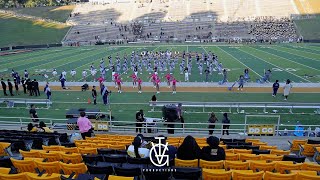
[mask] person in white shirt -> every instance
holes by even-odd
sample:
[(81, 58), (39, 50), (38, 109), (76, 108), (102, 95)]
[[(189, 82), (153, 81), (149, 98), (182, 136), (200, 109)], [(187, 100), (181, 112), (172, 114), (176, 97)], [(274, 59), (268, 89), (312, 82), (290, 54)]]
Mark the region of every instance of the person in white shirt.
[(137, 135), (134, 139), (133, 143), (128, 148), (127, 152), (130, 157), (137, 158), (145, 158), (149, 157), (149, 154), (150, 150), (146, 148), (142, 148), (141, 146), (143, 142), (142, 138), (138, 136)]
[(83, 79), (84, 83), (86, 80), (87, 75), (87, 71), (85, 70), (84, 69), (82, 73)]
[(75, 70), (71, 70), (70, 74), (72, 77), (72, 81), (76, 81), (75, 80), (76, 71)]
[(96, 81), (96, 77), (97, 71), (94, 67), (91, 71), (91, 75), (94, 82)]
[(67, 74), (65, 70), (63, 70), (61, 74), (62, 74), (63, 78), (67, 79), (66, 78), (66, 76)]
[(57, 81), (57, 72), (55, 68), (52, 73), (54, 80), (55, 81)]
[(42, 76), (44, 76), (46, 82), (48, 82), (48, 78), (49, 78), (47, 74), (46, 73)]

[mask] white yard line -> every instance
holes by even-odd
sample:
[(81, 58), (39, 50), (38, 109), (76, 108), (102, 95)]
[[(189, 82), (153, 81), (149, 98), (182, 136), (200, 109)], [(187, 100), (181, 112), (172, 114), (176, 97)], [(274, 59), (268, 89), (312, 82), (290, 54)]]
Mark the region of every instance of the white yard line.
[[(276, 56), (282, 59), (284, 59), (291, 62), (298, 64), (302, 66), (304, 66), (311, 69), (315, 70), (320, 71), (320, 70), (306, 65), (304, 64), (302, 64), (298, 62), (293, 61), (287, 58), (276, 55), (269, 52), (264, 51), (259, 49), (255, 49), (261, 51), (265, 53), (267, 53), (271, 55)], [(251, 46), (250, 48), (252, 48)]]
[(251, 68), (249, 67), (245, 64), (239, 60), (229, 53), (222, 49), (218, 46), (216, 47), (219, 48), (219, 49), (227, 54), (236, 60), (244, 66), (248, 68), (249, 70), (250, 68), (250, 71), (254, 72), (256, 74), (260, 77), (263, 77)]
[(250, 54), (247, 52), (240, 49), (239, 50), (243, 52), (259, 59), (265, 62), (278, 68), (284, 71), (289, 73), (290, 74), (291, 74), (299, 78), (311, 83), (312, 82), (295, 74), (289, 71), (285, 70), (285, 69), (278, 66), (274, 64), (263, 59), (252, 54)]
[[(312, 60), (319, 62), (320, 62), (319, 60), (308, 57), (307, 57), (300, 55), (291, 53), (287, 51), (281, 50), (277, 48), (278, 49), (272, 48), (270, 45), (270, 48), (275, 50), (283, 52), (297, 56)], [(313, 54), (318, 55), (320, 54), (311, 53), (309, 54)], [(305, 53), (309, 53), (309, 52), (302, 51)], [(284, 46), (283, 48), (285, 48)]]

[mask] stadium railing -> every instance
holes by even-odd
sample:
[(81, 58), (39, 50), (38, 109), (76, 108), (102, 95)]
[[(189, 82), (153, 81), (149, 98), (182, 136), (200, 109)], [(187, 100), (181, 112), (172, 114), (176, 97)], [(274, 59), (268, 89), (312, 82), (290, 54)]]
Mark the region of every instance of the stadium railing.
[(241, 108), (262, 108), (264, 113), (267, 113), (267, 109), (269, 108), (282, 109), (289, 109), (289, 112), (292, 113), (294, 109), (311, 109), (315, 110), (316, 114), (320, 114), (320, 103), (306, 103), (276, 102), (197, 102), (179, 101), (181, 102), (173, 101), (150, 101), (148, 106), (152, 107), (151, 111), (155, 111), (155, 107), (162, 107), (166, 105), (173, 104), (177, 106), (180, 102), (182, 105), (182, 107), (187, 107), (202, 108), (202, 113), (207, 113), (206, 108), (228, 108), (230, 114), (232, 111), (232, 109), (236, 109), (236, 113), (241, 113)]
[(14, 107), (15, 104), (25, 104), (28, 108), (31, 104), (38, 105), (45, 105), (49, 109), (52, 104), (52, 102), (48, 99), (33, 99), (17, 98), (0, 98), (0, 103), (6, 103), (7, 105), (7, 107)]
[[(192, 123), (170, 122), (159, 121), (155, 122), (146, 122), (124, 121), (114, 121), (110, 119), (107, 121), (99, 121), (97, 122), (102, 123), (108, 124), (108, 132), (125, 133), (131, 133), (135, 132), (137, 123), (143, 124), (142, 132), (147, 132), (151, 134), (163, 133), (165, 134), (169, 128), (166, 126), (170, 124), (175, 126), (172, 128), (175, 132), (175, 134), (208, 134), (208, 123)], [(0, 129), (26, 129), (27, 125), (32, 121), (29, 117), (0, 117)], [(248, 132), (248, 126), (253, 124), (248, 123), (242, 124), (231, 124), (215, 123), (216, 128), (214, 129), (214, 133), (223, 135), (223, 125), (230, 125), (231, 129), (228, 129), (230, 134), (236, 134), (246, 136)], [(62, 130), (67, 131), (67, 119), (38, 118), (40, 121), (44, 121), (50, 127), (54, 130)], [(278, 136), (287, 133), (289, 137), (295, 130), (296, 125), (274, 124), (274, 136)], [(311, 133), (320, 125), (299, 125), (299, 127), (303, 127), (303, 131), (307, 137), (311, 135)], [(72, 130), (68, 132), (78, 132), (78, 130)], [(106, 130), (94, 130), (97, 132)]]

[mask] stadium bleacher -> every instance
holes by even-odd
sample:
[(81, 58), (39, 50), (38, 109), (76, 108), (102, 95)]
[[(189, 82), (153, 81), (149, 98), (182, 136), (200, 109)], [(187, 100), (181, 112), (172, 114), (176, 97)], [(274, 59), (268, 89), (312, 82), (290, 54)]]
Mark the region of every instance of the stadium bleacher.
[[(292, 152), (280, 149), (276, 146), (271, 146), (259, 139), (220, 139), (220, 146), (226, 151), (226, 160), (218, 161), (206, 161), (201, 159), (187, 160), (175, 159), (172, 168), (176, 170), (172, 172), (154, 173), (146, 172), (145, 169), (156, 168), (151, 162), (149, 158), (132, 158), (128, 156), (126, 150), (133, 140), (134, 136), (130, 135), (100, 134), (85, 140), (74, 140), (74, 144), (70, 142), (66, 134), (50, 133), (33, 133), (34, 139), (30, 138), (31, 134), (21, 131), (5, 131), (6, 137), (2, 139), (0, 146), (1, 150), (0, 167), (0, 179), (60, 179), (67, 178), (71, 175), (75, 178), (86, 177), (92, 174), (98, 178), (113, 179), (129, 178), (151, 179), (155, 176), (163, 178), (173, 177), (176, 178), (197, 179), (201, 178), (206, 179), (253, 179), (272, 179), (285, 177), (289, 179), (293, 179), (301, 177), (318, 179), (317, 173), (320, 169), (319, 163), (306, 161), (306, 156), (301, 155), (313, 156), (316, 151), (310, 151), (306, 152), (306, 145), (312, 145), (312, 147), (320, 146), (320, 142), (312, 139), (301, 141), (295, 140), (290, 144)], [(168, 137), (167, 140), (169, 144), (178, 148), (183, 141), (185, 137)], [(207, 146), (206, 139), (197, 137), (195, 139), (200, 148)], [(301, 153), (295, 154), (296, 148), (292, 147), (297, 145), (305, 148)], [(11, 137), (19, 137), (20, 141), (12, 140)], [(32, 141), (31, 145), (22, 144), (27, 141)], [(63, 143), (69, 146), (76, 146), (74, 147), (65, 147)], [(146, 138), (152, 140), (153, 136)]]

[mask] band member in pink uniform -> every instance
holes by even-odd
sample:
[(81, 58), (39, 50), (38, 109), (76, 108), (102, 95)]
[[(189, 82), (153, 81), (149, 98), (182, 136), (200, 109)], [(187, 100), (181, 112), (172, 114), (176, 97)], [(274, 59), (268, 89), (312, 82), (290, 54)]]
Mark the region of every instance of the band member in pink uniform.
[(141, 78), (138, 78), (137, 83), (138, 81), (138, 93), (141, 93), (142, 91), (142, 82)]

